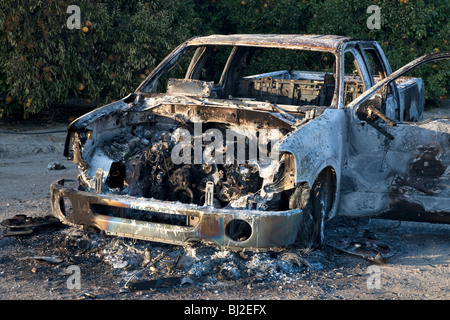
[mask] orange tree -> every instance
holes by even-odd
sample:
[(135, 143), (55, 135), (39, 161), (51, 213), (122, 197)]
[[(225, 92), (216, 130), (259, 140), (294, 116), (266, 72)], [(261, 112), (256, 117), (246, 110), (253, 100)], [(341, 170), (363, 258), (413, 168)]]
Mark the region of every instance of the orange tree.
[[(449, 50), (449, 24), (450, 0), (234, 0), (118, 0), (99, 3), (86, 0), (75, 1), (81, 10), (81, 29), (68, 29), (66, 23), (70, 15), (66, 11), (73, 1), (63, 0), (32, 1), (26, 0), (1, 0), (0, 5), (0, 115), (16, 109), (28, 116), (52, 104), (63, 102), (74, 96), (86, 100), (104, 100), (119, 99), (131, 91), (166, 54), (182, 41), (192, 36), (216, 33), (294, 33), (333, 34), (375, 39), (381, 44), (394, 70), (422, 54)], [(428, 84), (426, 91), (427, 98), (436, 101), (447, 96), (449, 79), (448, 62), (424, 67), (417, 75), (425, 79)], [(371, 5), (378, 5), (381, 11), (381, 29), (368, 29), (366, 22), (370, 15), (366, 9)]]
[(175, 46), (190, 36), (195, 22), (193, 8), (189, 0), (181, 2), (174, 0), (143, 1), (139, 0), (120, 0), (101, 3), (84, 0), (79, 0), (75, 3), (80, 9), (81, 29), (68, 29), (67, 21), (73, 13), (66, 8), (74, 2), (59, 0), (34, 1), (20, 0), (1, 0), (0, 5), (0, 92), (0, 113), (7, 114), (18, 108), (27, 117), (55, 103), (63, 103), (73, 96), (88, 101), (101, 99), (105, 101), (122, 97), (134, 89), (146, 74)]
[(267, 34), (272, 33), (305, 33), (309, 22), (312, 16), (311, 7), (311, 1), (299, 0), (211, 0), (207, 1), (203, 0), (195, 0), (195, 7), (198, 17), (197, 19), (201, 20), (201, 30), (204, 34), (221, 33), (263, 33)]

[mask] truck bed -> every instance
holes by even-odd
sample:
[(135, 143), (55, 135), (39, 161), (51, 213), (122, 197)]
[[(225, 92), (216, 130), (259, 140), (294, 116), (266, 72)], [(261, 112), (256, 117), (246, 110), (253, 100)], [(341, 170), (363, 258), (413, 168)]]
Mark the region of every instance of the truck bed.
[[(241, 79), (236, 91), (235, 96), (241, 98), (250, 98), (259, 101), (269, 101), (273, 103), (296, 105), (331, 106), (335, 89), (335, 78), (333, 73), (321, 72), (312, 72), (289, 70), (283, 70), (248, 76)], [(364, 87), (359, 78), (350, 75), (345, 77), (346, 80), (344, 89), (345, 99), (345, 104), (347, 104), (355, 99), (364, 91)]]
[(334, 74), (322, 72), (311, 72), (282, 70), (278, 71), (265, 73), (245, 77), (241, 79), (236, 89), (235, 96), (241, 98), (250, 98), (259, 101), (270, 101), (271, 103), (293, 105), (303, 105), (330, 106), (332, 101), (335, 85)]
[[(320, 72), (312, 72), (289, 70), (282, 70), (278, 71), (263, 73), (244, 77), (240, 80), (235, 93), (235, 97), (242, 98), (249, 98), (258, 101), (268, 101), (272, 103), (279, 104), (303, 106), (305, 105), (318, 106), (331, 106), (335, 89), (335, 78), (332, 73)], [(421, 121), (423, 117), (424, 101), (424, 87), (423, 80), (418, 78), (402, 77), (397, 80), (397, 84), (400, 104), (400, 115), (396, 115), (393, 110), (386, 109), (387, 115), (398, 120), (409, 121)], [(360, 77), (349, 74), (344, 75), (344, 107), (365, 91), (364, 85)], [(379, 81), (380, 77), (374, 77), (375, 83)]]

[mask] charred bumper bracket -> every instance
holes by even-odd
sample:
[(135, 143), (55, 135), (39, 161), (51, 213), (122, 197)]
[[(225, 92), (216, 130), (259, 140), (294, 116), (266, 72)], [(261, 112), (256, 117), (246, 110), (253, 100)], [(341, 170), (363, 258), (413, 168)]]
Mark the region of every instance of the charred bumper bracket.
[[(65, 180), (61, 179), (51, 184), (51, 201), (53, 215), (65, 224), (73, 226), (92, 226), (104, 231), (108, 234), (113, 235), (166, 243), (183, 245), (189, 242), (202, 241), (213, 243), (221, 247), (232, 249), (268, 250), (289, 245), (295, 242), (300, 225), (302, 210), (298, 209), (283, 211), (268, 211), (219, 209), (209, 206), (203, 206), (110, 194), (99, 194), (78, 190), (65, 184)], [(137, 210), (151, 212), (155, 214), (185, 216), (189, 222), (185, 225), (178, 225), (125, 218), (118, 216), (105, 214), (109, 209), (116, 212), (125, 209)], [(99, 214), (98, 207), (105, 209)]]

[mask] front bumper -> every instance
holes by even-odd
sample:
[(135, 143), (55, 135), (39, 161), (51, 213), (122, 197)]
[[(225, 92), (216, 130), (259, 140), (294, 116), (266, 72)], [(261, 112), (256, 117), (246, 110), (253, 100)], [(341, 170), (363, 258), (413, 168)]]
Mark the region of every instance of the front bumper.
[[(126, 196), (110, 194), (103, 194), (81, 191), (66, 185), (64, 180), (58, 180), (51, 184), (51, 202), (53, 215), (67, 225), (76, 226), (92, 226), (105, 231), (107, 234), (159, 242), (183, 245), (188, 242), (203, 241), (214, 243), (222, 247), (231, 248), (242, 248), (262, 250), (286, 246), (294, 243), (299, 229), (302, 211), (301, 209), (281, 211), (235, 210), (217, 208)], [(158, 214), (186, 216), (186, 220), (194, 222), (182, 226), (172, 224), (131, 219), (108, 215), (98, 212), (98, 207), (114, 210), (121, 208), (152, 212)]]

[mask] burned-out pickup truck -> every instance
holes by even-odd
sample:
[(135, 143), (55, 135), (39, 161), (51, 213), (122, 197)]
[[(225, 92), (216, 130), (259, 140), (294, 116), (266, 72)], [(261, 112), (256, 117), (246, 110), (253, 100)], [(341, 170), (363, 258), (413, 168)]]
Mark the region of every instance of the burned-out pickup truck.
[[(301, 35), (214, 35), (192, 38), (179, 46), (152, 71), (135, 92), (118, 101), (97, 109), (77, 119), (68, 126), (64, 155), (79, 167), (78, 180), (58, 180), (51, 185), (52, 213), (67, 225), (92, 226), (112, 235), (176, 244), (203, 241), (229, 248), (267, 249), (292, 244), (299, 239), (307, 245), (322, 243), (324, 222), (336, 215), (359, 216), (380, 216), (396, 219), (449, 222), (450, 200), (449, 147), (450, 126), (448, 119), (423, 120), (424, 102), (424, 84), (421, 79), (394, 75), (382, 50), (376, 42), (339, 36)], [(427, 58), (433, 60), (449, 56), (443, 52)]]

